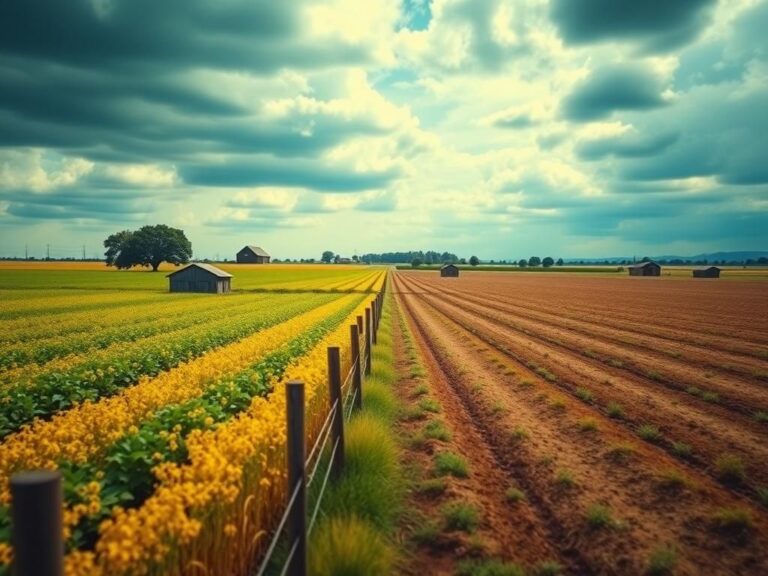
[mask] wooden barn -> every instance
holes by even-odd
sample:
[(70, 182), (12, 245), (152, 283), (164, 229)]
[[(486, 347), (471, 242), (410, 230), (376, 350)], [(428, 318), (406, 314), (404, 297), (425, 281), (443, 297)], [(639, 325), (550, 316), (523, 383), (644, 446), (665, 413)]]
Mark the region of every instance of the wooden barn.
[(260, 247), (256, 246), (246, 246), (237, 253), (236, 258), (237, 263), (269, 264), (271, 259), (270, 255)]
[(720, 268), (713, 266), (709, 266), (709, 267), (693, 269), (692, 273), (694, 278), (720, 278)]
[(192, 263), (185, 267), (172, 273), (167, 275), (170, 282), (170, 292), (191, 292), (214, 293), (229, 293), (231, 290), (231, 281), (232, 275), (212, 265), (201, 263)]
[(630, 276), (661, 276), (661, 266), (655, 262), (649, 261), (629, 266), (628, 268)]
[(441, 267), (440, 272), (440, 277), (459, 277), (459, 269), (456, 265), (452, 264), (446, 264)]

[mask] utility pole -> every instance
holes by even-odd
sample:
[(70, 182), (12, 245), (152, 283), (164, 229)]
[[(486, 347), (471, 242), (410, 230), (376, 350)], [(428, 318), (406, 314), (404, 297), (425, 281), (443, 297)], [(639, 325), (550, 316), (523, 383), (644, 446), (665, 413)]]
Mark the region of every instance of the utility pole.
[(86, 246), (84, 243), (82, 246), (82, 260), (84, 261), (86, 258)]
[(46, 259), (49, 260), (50, 260), (50, 244), (46, 244), (46, 255), (47, 253)]
[(28, 254), (28, 244), (25, 244), (25, 260), (27, 260), (29, 259)]

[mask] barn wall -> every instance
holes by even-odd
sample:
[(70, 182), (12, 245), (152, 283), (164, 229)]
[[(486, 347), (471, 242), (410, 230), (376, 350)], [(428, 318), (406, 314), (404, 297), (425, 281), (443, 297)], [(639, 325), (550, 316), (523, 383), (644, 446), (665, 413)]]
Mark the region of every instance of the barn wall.
[(218, 282), (220, 279), (216, 276), (206, 271), (196, 267), (191, 267), (177, 273), (170, 277), (170, 292), (193, 292), (214, 293), (218, 293)]

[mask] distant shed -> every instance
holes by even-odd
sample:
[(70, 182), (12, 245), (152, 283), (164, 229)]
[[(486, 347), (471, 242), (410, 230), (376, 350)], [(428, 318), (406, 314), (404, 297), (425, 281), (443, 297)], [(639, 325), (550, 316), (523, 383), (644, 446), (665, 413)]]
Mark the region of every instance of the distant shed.
[(630, 276), (661, 276), (661, 266), (655, 262), (649, 261), (629, 266), (628, 268)]
[(170, 282), (170, 292), (191, 292), (214, 293), (229, 293), (231, 290), (231, 281), (232, 275), (212, 265), (201, 263), (192, 263), (185, 267), (172, 273), (167, 275)]
[(440, 272), (440, 277), (459, 277), (459, 268), (453, 264), (446, 264), (441, 267)]
[(698, 268), (693, 270), (693, 278), (720, 278), (720, 268), (713, 266), (703, 268)]
[(270, 255), (264, 250), (261, 247), (248, 245), (244, 247), (237, 253), (236, 258), (237, 263), (269, 264), (271, 259)]

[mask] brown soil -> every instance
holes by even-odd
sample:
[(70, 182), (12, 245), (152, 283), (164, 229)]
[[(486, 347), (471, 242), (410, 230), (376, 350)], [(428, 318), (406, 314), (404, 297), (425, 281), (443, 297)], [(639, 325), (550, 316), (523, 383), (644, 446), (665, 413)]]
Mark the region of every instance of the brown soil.
[[(501, 556), (529, 565), (543, 559), (555, 559), (572, 573), (637, 574), (645, 572), (652, 552), (660, 546), (673, 545), (677, 551), (676, 574), (752, 574), (768, 571), (768, 518), (760, 503), (760, 490), (768, 479), (768, 426), (755, 421), (750, 411), (766, 406), (761, 371), (768, 367), (759, 352), (768, 328), (758, 315), (768, 307), (765, 288), (759, 283), (723, 283), (735, 296), (718, 286), (685, 286), (685, 281), (663, 282), (663, 287), (675, 293), (673, 298), (650, 281), (635, 283), (613, 279), (531, 277), (510, 279), (500, 275), (473, 273), (471, 278), (445, 281), (433, 275), (396, 273), (393, 286), (425, 360), (434, 394), (444, 406), (444, 418), (454, 430), (454, 441), (470, 460), (474, 478), (482, 477), (481, 488), (465, 486), (479, 495), (503, 547), (514, 547)], [(742, 350), (727, 346), (709, 351), (700, 344), (713, 338), (710, 323), (687, 323), (679, 358), (653, 349), (659, 342), (647, 312), (655, 306), (654, 318), (681, 318), (706, 304), (716, 310), (721, 323), (734, 313), (732, 301), (757, 312), (750, 326), (741, 315), (722, 331), (744, 331)], [(713, 517), (721, 508), (743, 508), (752, 518), (752, 527), (741, 534), (719, 532)], [(723, 485), (712, 461), (724, 453), (740, 456), (747, 466), (747, 478), (737, 484)], [(716, 404), (683, 391), (698, 382), (690, 355), (707, 361), (712, 374), (700, 388), (721, 394)], [(606, 528), (591, 527), (584, 516), (595, 503), (607, 506), (614, 520)], [(525, 507), (508, 505), (502, 497), (509, 485), (520, 486), (528, 495)], [(656, 424), (664, 436), (655, 444), (640, 440), (636, 433), (640, 424)], [(607, 417), (608, 402), (619, 402), (625, 412), (620, 420)], [(676, 455), (674, 441), (690, 444), (693, 453), (684, 460)], [(603, 316), (576, 313), (586, 305), (603, 310)], [(566, 470), (576, 485), (567, 487), (556, 479)], [(733, 355), (727, 368), (718, 368), (717, 355)], [(607, 322), (614, 305), (625, 317)], [(586, 390), (595, 396), (586, 403), (576, 398)], [(663, 337), (675, 345), (672, 323)], [(634, 337), (627, 328), (628, 317), (634, 317)], [(623, 457), (616, 447), (632, 447)], [(640, 342), (621, 342), (639, 336)], [(659, 372), (644, 371), (649, 364)]]

